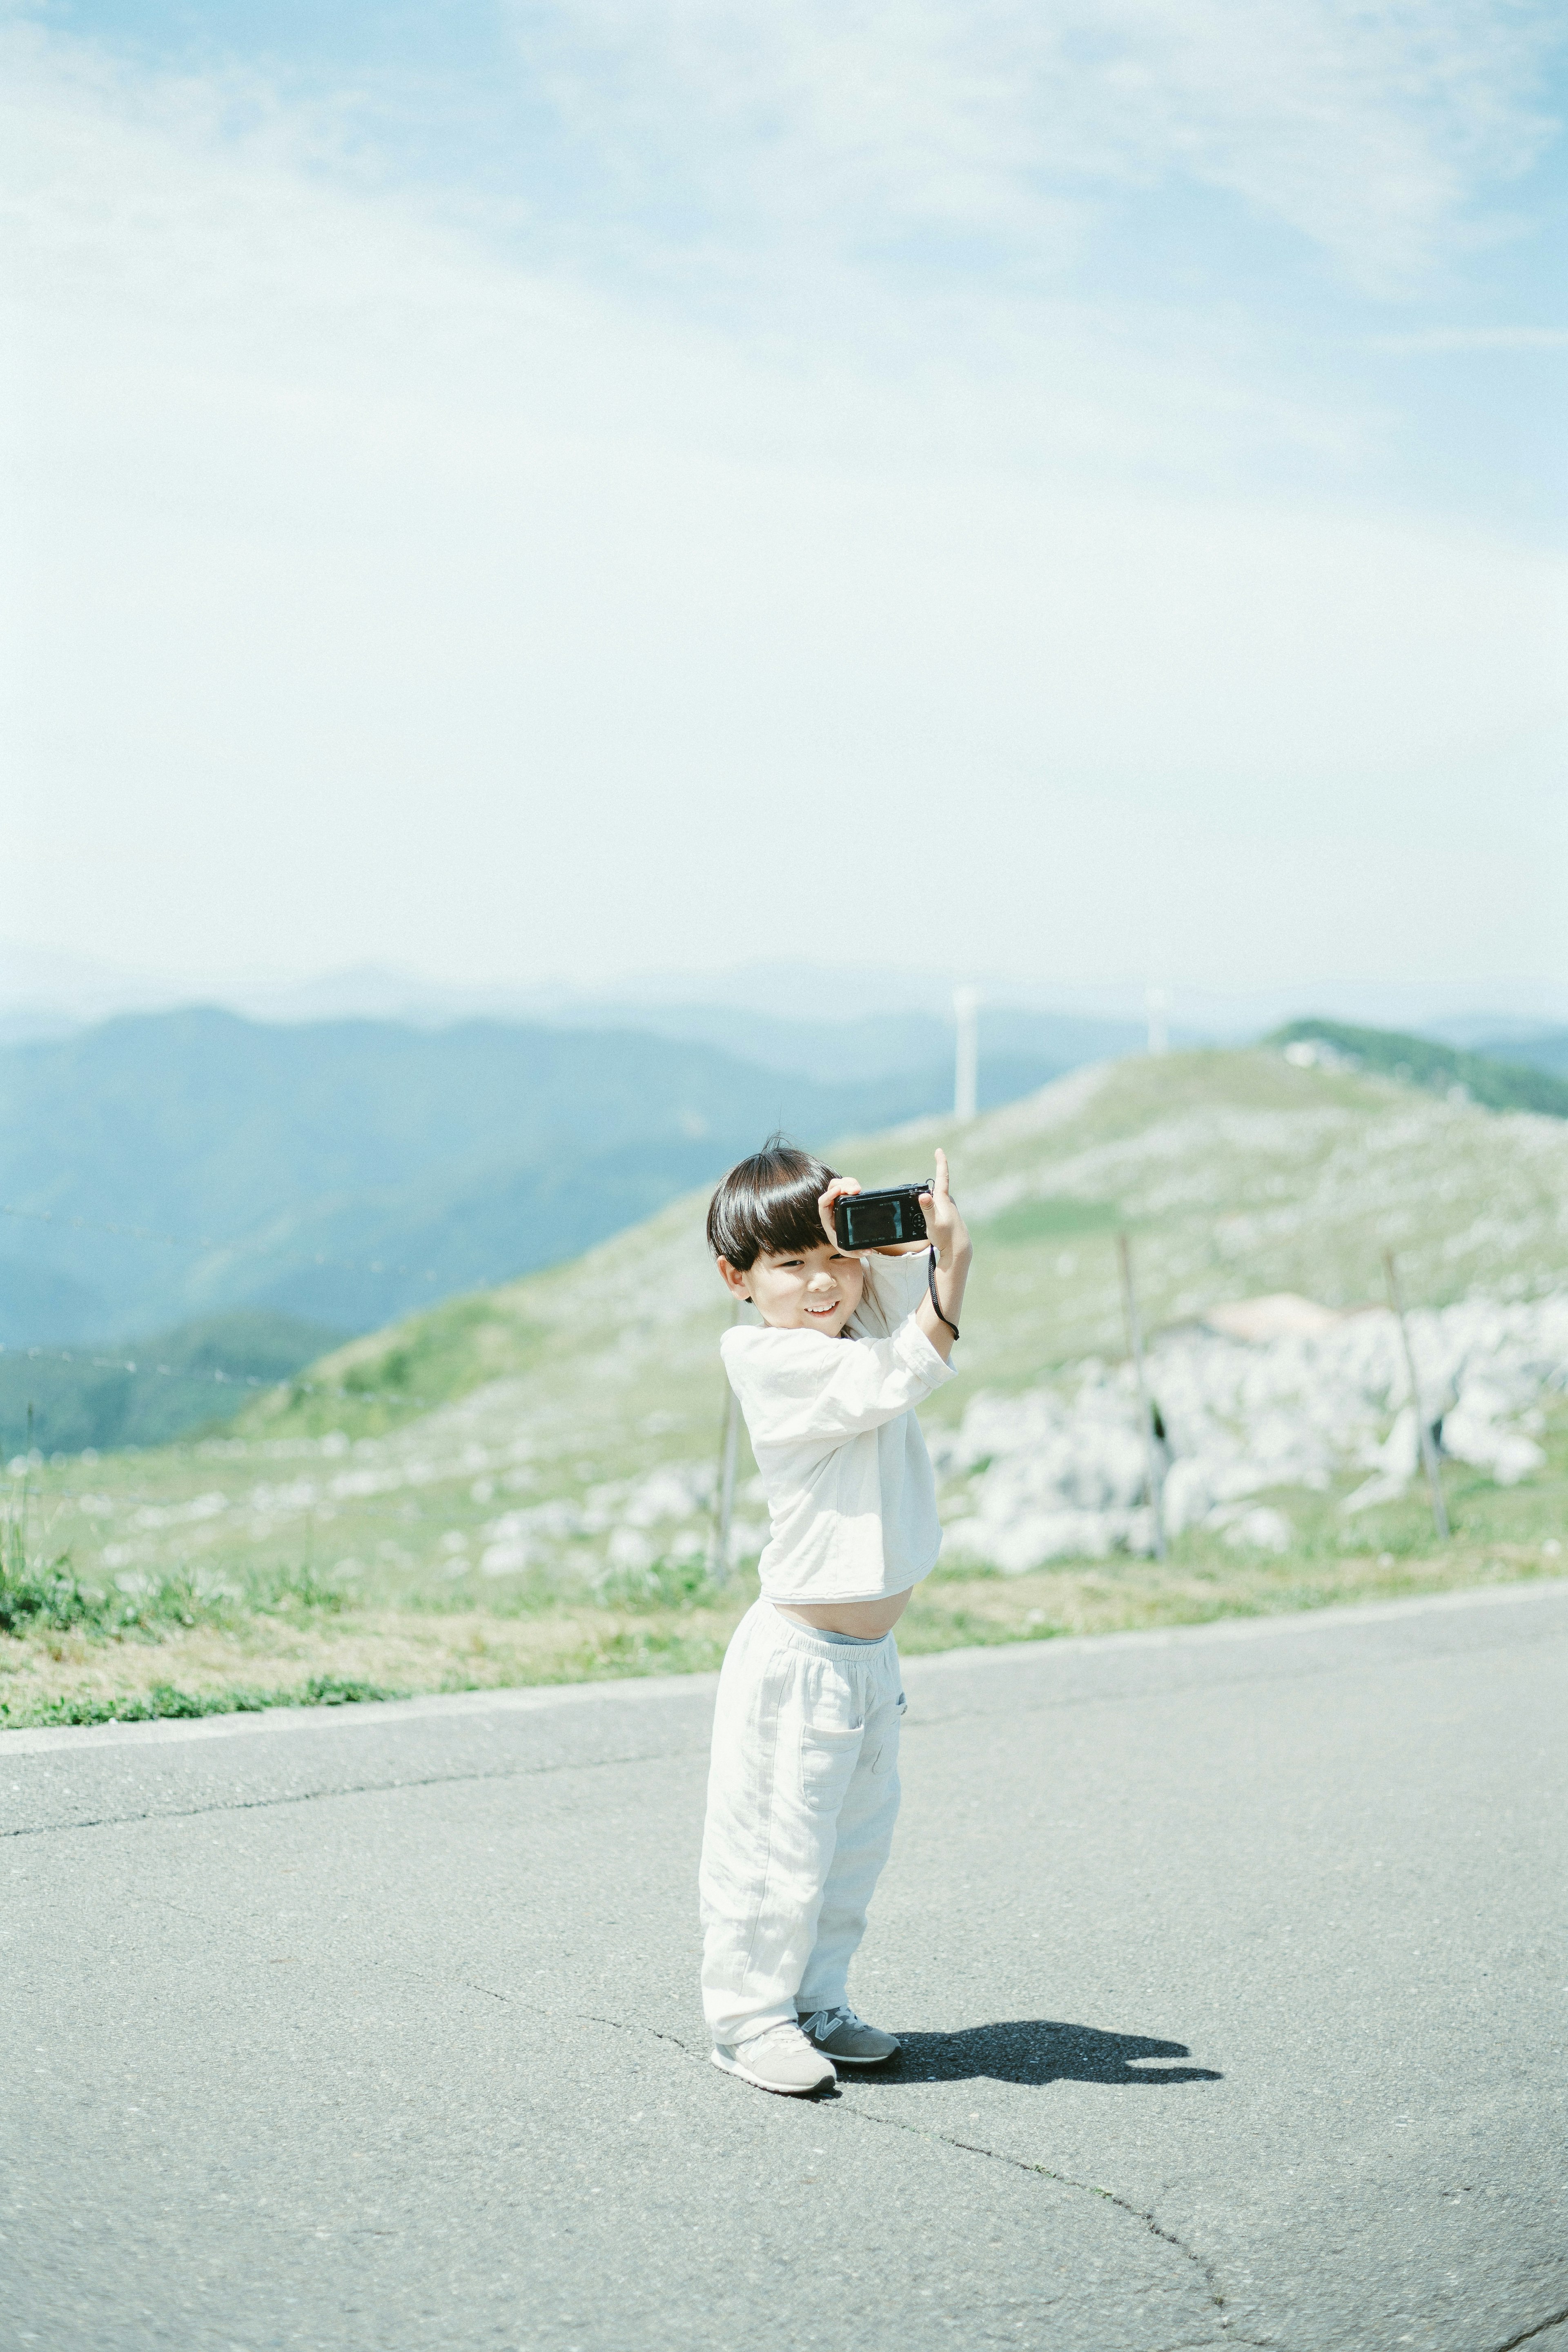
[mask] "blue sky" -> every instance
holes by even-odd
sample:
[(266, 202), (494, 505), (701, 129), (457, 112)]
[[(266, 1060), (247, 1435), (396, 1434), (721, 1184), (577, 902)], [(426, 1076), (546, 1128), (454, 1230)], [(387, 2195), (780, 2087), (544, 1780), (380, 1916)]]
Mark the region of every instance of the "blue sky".
[[(768, 11), (690, 0), (492, 6), (50, 5), (5, 14), (10, 380), (26, 672), (13, 709), (32, 785), (12, 835), (7, 933), (148, 965), (307, 970), (374, 958), (470, 979), (608, 978), (626, 967), (718, 968), (746, 952), (924, 961), (1084, 982), (1150, 972), (1236, 989), (1325, 978), (1566, 978), (1561, 761), (1568, 211), (1563, 20), (1554, 9), (1467, 0), (1352, 6), (1331, 0), (917, 0)], [(867, 884), (831, 824), (845, 794), (884, 807), (902, 896)], [(780, 870), (801, 809), (824, 817), (817, 870)]]

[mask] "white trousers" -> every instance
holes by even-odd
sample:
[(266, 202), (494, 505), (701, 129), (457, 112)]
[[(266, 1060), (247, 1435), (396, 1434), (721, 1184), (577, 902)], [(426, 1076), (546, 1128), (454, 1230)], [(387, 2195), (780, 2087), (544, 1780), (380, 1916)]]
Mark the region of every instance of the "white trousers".
[(900, 1801), (898, 1748), (904, 1702), (893, 1635), (864, 1647), (833, 1643), (759, 1600), (738, 1627), (725, 1656), (718, 1692), (700, 1885), (703, 1934), (702, 1990), (706, 2021), (716, 2043), (733, 2045), (803, 2013), (845, 2001), (848, 1965), (863, 1936), (870, 1896), (888, 1856)]

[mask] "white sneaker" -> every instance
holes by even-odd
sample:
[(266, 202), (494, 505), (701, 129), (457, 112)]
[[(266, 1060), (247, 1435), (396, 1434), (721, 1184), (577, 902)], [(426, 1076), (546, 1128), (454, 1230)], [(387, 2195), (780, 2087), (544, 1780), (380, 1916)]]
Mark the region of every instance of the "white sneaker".
[(834, 2063), (796, 2026), (783, 2021), (739, 2045), (715, 2045), (711, 2063), (762, 2089), (787, 2095), (808, 2095), (837, 2081)]

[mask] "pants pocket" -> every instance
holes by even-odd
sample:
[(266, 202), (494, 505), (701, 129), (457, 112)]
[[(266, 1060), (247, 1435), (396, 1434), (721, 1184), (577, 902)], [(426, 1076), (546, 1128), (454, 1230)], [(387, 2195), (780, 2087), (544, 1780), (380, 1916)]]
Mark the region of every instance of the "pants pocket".
[(897, 1763), (902, 1721), (908, 1707), (904, 1696), (900, 1690), (897, 1702), (897, 1712), (885, 1728), (871, 1768), (874, 1775), (884, 1775), (892, 1769)]

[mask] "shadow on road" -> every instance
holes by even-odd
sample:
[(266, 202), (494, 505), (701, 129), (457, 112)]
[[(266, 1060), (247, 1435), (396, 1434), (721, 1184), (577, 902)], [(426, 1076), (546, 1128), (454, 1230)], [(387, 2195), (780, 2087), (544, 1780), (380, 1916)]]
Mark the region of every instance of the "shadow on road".
[(1023, 2084), (1042, 2085), (1057, 2081), (1151, 2085), (1223, 2080), (1215, 2070), (1189, 2066), (1149, 2066), (1141, 2062), (1188, 2058), (1189, 2048), (1177, 2042), (1115, 2032), (1055, 2020), (1016, 2020), (974, 2026), (954, 2033), (903, 2032), (901, 2055), (888, 2070), (856, 2070), (856, 2083), (869, 2087), (878, 2080), (958, 2080), (983, 2077)]

